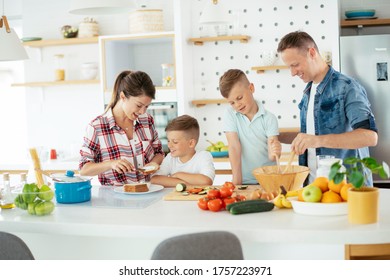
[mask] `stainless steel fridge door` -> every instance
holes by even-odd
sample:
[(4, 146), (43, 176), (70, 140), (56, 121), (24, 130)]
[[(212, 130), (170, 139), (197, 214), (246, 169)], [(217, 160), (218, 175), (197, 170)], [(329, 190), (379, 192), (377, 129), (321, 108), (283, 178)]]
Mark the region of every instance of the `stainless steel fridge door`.
[[(373, 112), (375, 116), (378, 129), (378, 146), (370, 148), (370, 155), (376, 158), (380, 163), (384, 161), (390, 164), (390, 125), (385, 123), (390, 121), (390, 83), (388, 79), (390, 64), (390, 35), (365, 35), (363, 36), (344, 36), (340, 38), (340, 63), (341, 72), (357, 79), (367, 90), (368, 98), (371, 103)], [(379, 182), (384, 182), (378, 176), (374, 176), (374, 181)]]

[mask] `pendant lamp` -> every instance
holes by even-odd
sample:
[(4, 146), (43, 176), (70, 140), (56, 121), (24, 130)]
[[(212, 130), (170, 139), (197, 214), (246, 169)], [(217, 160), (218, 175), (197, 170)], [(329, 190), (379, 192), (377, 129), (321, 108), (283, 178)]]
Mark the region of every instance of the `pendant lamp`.
[(217, 0), (208, 0), (202, 11), (201, 18), (200, 16), (199, 23), (202, 24), (215, 25), (222, 24), (226, 24), (230, 22), (231, 20), (224, 5)]
[(13, 28), (10, 28), (8, 21), (4, 13), (4, 1), (2, 1), (2, 10), (3, 14), (0, 20), (0, 61), (4, 61), (23, 60), (28, 58), (26, 51), (23, 46), (21, 41), (18, 37), (16, 33)]
[(104, 15), (122, 13), (130, 12), (135, 6), (133, 0), (71, 0), (69, 13), (73, 14), (82, 15)]

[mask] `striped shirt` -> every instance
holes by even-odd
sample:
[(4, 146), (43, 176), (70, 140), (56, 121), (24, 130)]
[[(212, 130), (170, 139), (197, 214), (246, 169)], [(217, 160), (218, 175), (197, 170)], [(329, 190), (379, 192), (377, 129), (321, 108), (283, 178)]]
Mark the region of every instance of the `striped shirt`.
[[(110, 160), (126, 159), (135, 166), (139, 168), (150, 162), (156, 154), (160, 154), (164, 155), (161, 142), (158, 137), (158, 134), (155, 128), (153, 117), (147, 113), (140, 115), (134, 123), (133, 134), (133, 139), (129, 140), (124, 130), (117, 125), (114, 118), (111, 109), (108, 112), (95, 118), (87, 127), (82, 146), (80, 151), (81, 157), (79, 164), (79, 170), (87, 163), (92, 162), (97, 163)], [(150, 175), (145, 176), (140, 172), (130, 171), (123, 174), (111, 169), (98, 175), (98, 179), (102, 185), (113, 185), (124, 184), (128, 181), (135, 182), (142, 180), (150, 181)]]

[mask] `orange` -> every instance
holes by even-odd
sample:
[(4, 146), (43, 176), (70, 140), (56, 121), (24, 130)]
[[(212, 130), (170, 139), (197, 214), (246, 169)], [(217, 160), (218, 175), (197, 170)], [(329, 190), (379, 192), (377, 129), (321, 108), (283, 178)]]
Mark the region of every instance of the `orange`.
[(346, 181), (344, 180), (339, 183), (340, 184), (335, 184), (333, 180), (330, 180), (328, 185), (329, 189), (330, 190), (331, 190), (339, 194), (341, 189), (344, 184), (346, 184)]
[(322, 196), (321, 201), (323, 203), (333, 203), (342, 202), (342, 200), (341, 196), (337, 193), (333, 191), (329, 190), (329, 191), (324, 192)]
[(298, 201), (304, 201), (302, 194), (303, 190), (303, 188), (299, 190), (298, 193)]
[(346, 183), (348, 184), (344, 184), (341, 189), (340, 192), (341, 198), (342, 196), (343, 201), (347, 201), (348, 199), (348, 189), (352, 188), (353, 187), (351, 183)]
[(328, 178), (324, 177), (317, 177), (312, 183), (312, 185), (314, 185), (320, 188), (323, 193), (329, 190), (328, 183), (329, 182)]

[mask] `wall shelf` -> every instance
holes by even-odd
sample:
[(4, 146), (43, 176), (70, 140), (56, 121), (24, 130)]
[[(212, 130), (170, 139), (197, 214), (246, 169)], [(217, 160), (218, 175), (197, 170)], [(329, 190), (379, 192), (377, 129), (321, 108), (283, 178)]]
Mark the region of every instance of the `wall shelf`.
[(193, 100), (191, 103), (197, 107), (202, 107), (206, 105), (213, 104), (220, 104), (227, 103), (229, 102), (225, 99), (203, 99), (201, 100)]
[(379, 26), (390, 25), (390, 19), (379, 18), (377, 19), (370, 19), (350, 20), (341, 20), (340, 25), (342, 28), (349, 27), (354, 27), (373, 26)]
[(70, 45), (85, 44), (91, 44), (98, 43), (98, 37), (90, 37), (88, 38), (79, 38), (59, 39), (41, 40), (33, 41), (23, 42), (24, 47), (25, 46), (37, 48), (52, 46)]
[(64, 81), (50, 81), (36, 82), (16, 83), (11, 85), (11, 86), (16, 87), (43, 87), (56, 86), (71, 85), (75, 85), (94, 84), (98, 84), (101, 82), (98, 80), (66, 80)]
[(248, 43), (248, 42), (251, 37), (246, 35), (233, 35), (231, 36), (224, 36), (210, 37), (190, 38), (188, 41), (195, 44), (196, 45), (200, 46), (204, 44), (204, 42), (226, 41), (237, 40), (238, 40), (242, 43)]
[(281, 69), (288, 69), (289, 67), (285, 65), (274, 65), (270, 66), (260, 66), (252, 67), (251, 70), (253, 70), (260, 74), (264, 73), (265, 71)]

